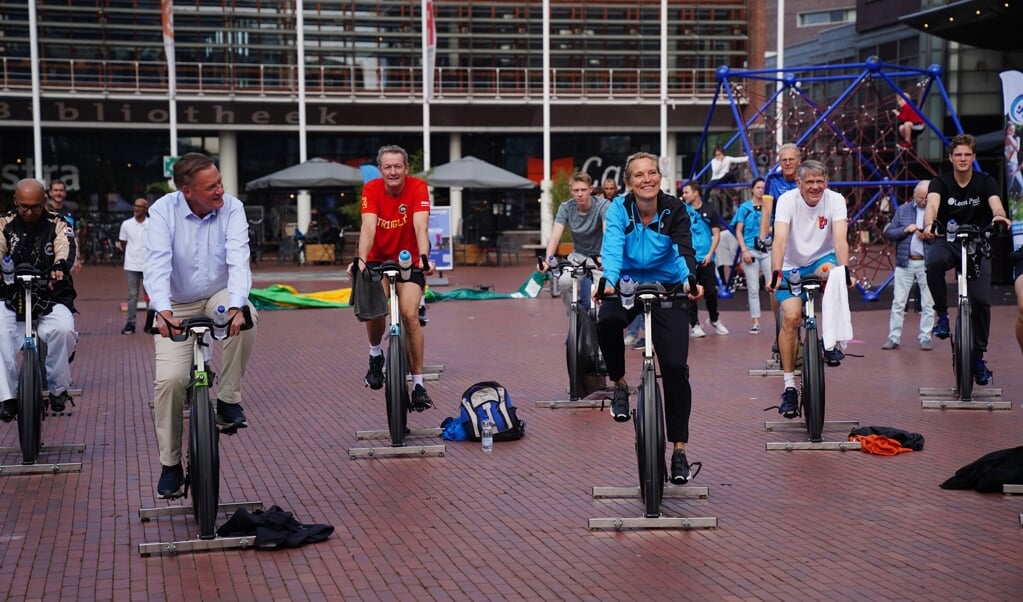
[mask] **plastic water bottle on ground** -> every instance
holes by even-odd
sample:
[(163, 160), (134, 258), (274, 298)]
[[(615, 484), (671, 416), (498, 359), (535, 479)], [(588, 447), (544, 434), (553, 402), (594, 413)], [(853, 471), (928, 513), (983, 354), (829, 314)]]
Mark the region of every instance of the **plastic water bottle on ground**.
[(634, 305), (634, 298), (636, 287), (636, 283), (627, 275), (623, 275), (620, 279), (618, 288), (622, 306), (626, 309), (631, 309)]
[(400, 279), (404, 281), (409, 280), (411, 276), (412, 260), (411, 253), (407, 250), (402, 250), (399, 254), (398, 260), (400, 271)]
[(484, 419), (481, 423), (481, 440), (483, 452), (488, 453), (493, 452), (493, 437), (494, 425), (492, 420), (488, 419)]
[(4, 256), (2, 260), (2, 273), (3, 283), (6, 285), (12, 285), (15, 281), (15, 271), (13, 262), (10, 256)]
[(229, 318), (227, 310), (223, 305), (218, 305), (213, 320), (214, 324), (213, 329), (213, 335), (215, 339), (222, 340), (227, 338), (228, 334), (228, 328)]
[(788, 278), (792, 295), (797, 296), (801, 295), (801, 275), (798, 268), (792, 268)]

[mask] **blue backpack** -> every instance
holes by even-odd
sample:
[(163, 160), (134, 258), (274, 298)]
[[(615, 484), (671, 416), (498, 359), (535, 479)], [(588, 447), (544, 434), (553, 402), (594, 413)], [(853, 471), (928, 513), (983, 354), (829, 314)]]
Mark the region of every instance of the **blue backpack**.
[(517, 417), (515, 408), (506, 389), (496, 381), (482, 381), (472, 385), (464, 392), (461, 400), (459, 417), (452, 421), (460, 424), (468, 440), (480, 441), (480, 425), (483, 419), (488, 418), (494, 422), (494, 441), (510, 441), (522, 438), (525, 430), (525, 422)]

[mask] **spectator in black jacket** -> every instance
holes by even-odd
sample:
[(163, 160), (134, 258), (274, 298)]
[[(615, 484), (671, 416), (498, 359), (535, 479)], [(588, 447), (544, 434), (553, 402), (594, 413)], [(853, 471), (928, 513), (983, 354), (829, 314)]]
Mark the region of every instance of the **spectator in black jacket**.
[[(46, 192), (41, 183), (32, 179), (22, 179), (17, 183), (15, 191), (15, 209), (0, 217), (0, 257), (10, 256), (15, 266), (28, 264), (40, 271), (49, 273), (51, 280), (49, 286), (38, 289), (32, 311), (33, 317), (37, 317), (36, 333), (47, 344), (46, 367), (50, 409), (54, 412), (63, 412), (69, 400), (70, 371), (69, 358), (76, 348), (77, 337), (73, 316), (75, 292), (69, 273), (70, 267), (68, 260), (71, 247), (71, 226), (60, 215), (45, 209)], [(16, 285), (1, 285), (0, 292), (5, 304), (0, 309), (0, 361), (2, 365), (0, 380), (0, 420), (8, 422), (15, 417), (17, 410), (15, 399), (16, 365), (15, 358), (23, 340), (25, 315), (21, 302), (20, 288)]]

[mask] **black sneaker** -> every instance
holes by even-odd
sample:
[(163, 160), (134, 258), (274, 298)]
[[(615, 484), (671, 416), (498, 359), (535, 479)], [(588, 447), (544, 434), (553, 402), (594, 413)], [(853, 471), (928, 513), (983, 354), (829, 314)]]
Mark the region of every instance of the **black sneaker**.
[(121, 332), (121, 334), (132, 334), (136, 332), (136, 327), (134, 323), (128, 322), (124, 327)]
[(410, 410), (420, 412), (433, 407), (432, 401), (422, 384), (417, 384), (414, 388), (412, 395)]
[(68, 403), (74, 404), (68, 392), (65, 391), (57, 395), (50, 394), (48, 400), (51, 412), (58, 414), (64, 412)]
[(839, 349), (835, 348), (830, 350), (824, 350), (823, 354), (826, 365), (832, 367), (836, 367), (841, 365), (841, 361), (845, 357), (843, 352)]
[(787, 387), (781, 396), (781, 403), (778, 409), (780, 414), (789, 419), (799, 416), (798, 393), (797, 389), (793, 387)]
[(218, 399), (216, 407), (218, 425), (222, 427), (221, 431), (230, 434), (240, 428), (246, 428), (248, 424), (242, 408), (240, 404), (231, 404)]
[(8, 423), (15, 419), (18, 413), (17, 399), (9, 399), (3, 401), (0, 405), (0, 421)]
[(678, 485), (684, 485), (690, 480), (690, 467), (684, 450), (678, 449), (672, 453), (671, 468), (671, 483)]
[(629, 420), (629, 391), (627, 386), (616, 383), (611, 402), (611, 408), (610, 412), (613, 418), (617, 422), (625, 422)]
[(365, 385), (374, 390), (380, 390), (384, 385), (384, 376), (383, 372), (384, 362), (384, 357), (382, 354), (377, 356), (370, 356), (369, 361), (369, 368), (364, 379)]
[(424, 327), (428, 324), (429, 320), (427, 316), (426, 309), (426, 305), (419, 305), (418, 314), (418, 318), (420, 326)]
[(163, 466), (160, 478), (157, 487), (158, 499), (172, 499), (184, 496), (184, 473), (180, 462), (177, 466)]
[(933, 335), (938, 338), (942, 339), (946, 339), (950, 337), (950, 328), (949, 319), (947, 314), (939, 314), (936, 318), (935, 324), (933, 328)]

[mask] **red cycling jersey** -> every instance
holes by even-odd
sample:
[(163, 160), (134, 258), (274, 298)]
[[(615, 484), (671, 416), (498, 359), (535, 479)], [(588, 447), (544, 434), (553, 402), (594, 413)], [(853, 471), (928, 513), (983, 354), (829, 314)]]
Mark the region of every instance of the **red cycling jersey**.
[(362, 194), (360, 208), (361, 215), (368, 213), (377, 215), (377, 223), (375, 237), (367, 258), (367, 262), (381, 262), (389, 260), (396, 260), (400, 251), (406, 249), (413, 255), (415, 265), (419, 264), (420, 252), (413, 223), (413, 216), (416, 212), (430, 212), (430, 200), (426, 181), (415, 177), (407, 177), (402, 192), (395, 198), (386, 192), (383, 178), (377, 178), (365, 184)]

